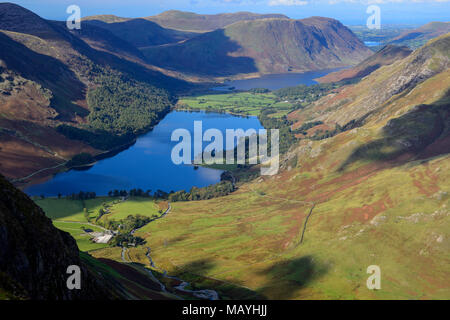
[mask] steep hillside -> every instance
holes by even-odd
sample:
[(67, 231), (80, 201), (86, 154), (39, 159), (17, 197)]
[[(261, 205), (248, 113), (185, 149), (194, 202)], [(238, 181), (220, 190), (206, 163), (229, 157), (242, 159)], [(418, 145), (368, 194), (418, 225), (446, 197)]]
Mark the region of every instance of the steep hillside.
[[(15, 188), (0, 175), (0, 239), (2, 244), (0, 248), (0, 300), (30, 299), (35, 300), (101, 300), (134, 299), (144, 300), (153, 299), (177, 299), (177, 296), (164, 291), (154, 277), (145, 269), (136, 265), (120, 263), (104, 258), (97, 260), (87, 253), (80, 252), (74, 239), (70, 234), (55, 228), (52, 222), (36, 204), (23, 193)], [(67, 286), (68, 273), (67, 268), (73, 265), (79, 266), (81, 270), (81, 289), (69, 290)]]
[(412, 51), (407, 47), (401, 47), (393, 45), (387, 45), (377, 52), (354, 67), (347, 69), (331, 73), (323, 77), (316, 79), (319, 83), (327, 83), (362, 78), (368, 75), (382, 66), (391, 64), (408, 56)]
[[(450, 243), (448, 232), (450, 225), (450, 103), (449, 34), (430, 42), (399, 63), (381, 67), (357, 84), (348, 86), (291, 115), (300, 124), (320, 119), (334, 130), (336, 124), (356, 123), (326, 136), (306, 135), (283, 156), (279, 175), (261, 177), (239, 186), (239, 190), (227, 196), (205, 201), (174, 202), (170, 215), (139, 230), (136, 234), (146, 238), (154, 264), (170, 273), (202, 275), (196, 279), (201, 285), (204, 277), (242, 286), (269, 299), (448, 299), (450, 291), (446, 281), (450, 276), (448, 250)], [(381, 290), (369, 290), (366, 285), (368, 266), (377, 265), (381, 270)], [(143, 263), (145, 250), (138, 247), (130, 250), (130, 259)], [(102, 256), (102, 249), (94, 254)]]
[[(117, 292), (103, 284), (90, 272), (80, 259), (78, 248), (75, 241), (70, 235), (55, 228), (39, 207), (34, 204), (25, 194), (16, 189), (0, 175), (0, 238), (2, 244), (0, 248), (0, 299), (38, 299), (61, 300), (86, 299), (105, 299), (121, 297)], [(68, 290), (66, 283), (68, 276), (66, 270), (71, 265), (81, 266), (81, 290)]]
[(179, 42), (193, 37), (197, 35), (197, 33), (187, 32), (163, 28), (156, 23), (145, 19), (129, 19), (129, 20), (118, 22), (110, 22), (108, 23), (97, 20), (84, 20), (82, 24), (96, 26), (101, 28), (107, 30), (119, 38), (130, 43), (134, 46), (138, 48)]
[[(356, 85), (341, 88), (338, 93), (332, 94), (321, 99), (309, 107), (291, 114), (291, 119), (300, 123), (308, 121), (320, 120), (333, 127), (337, 124), (341, 126), (350, 126), (351, 122), (355, 125), (381, 117), (383, 118), (409, 110), (416, 105), (432, 103), (445, 94), (448, 86), (447, 78), (449, 73), (450, 59), (449, 51), (450, 45), (450, 33), (431, 41), (421, 48), (415, 51), (406, 58), (392, 65), (379, 68)], [(426, 93), (426, 86), (431, 91)]]
[(249, 73), (282, 73), (290, 71), (298, 72), (338, 67), (354, 64), (368, 57), (372, 53), (354, 36), (351, 31), (335, 20), (326, 18), (314, 17), (301, 20), (277, 19), (266, 19), (238, 22), (221, 29), (207, 33), (181, 43), (159, 47), (144, 49), (143, 51), (149, 62), (158, 66), (182, 71), (187, 73), (217, 76), (225, 76)]
[(99, 28), (88, 26), (81, 31), (70, 32), (63, 23), (44, 20), (30, 11), (14, 4), (4, 3), (0, 5), (0, 45), (5, 50), (0, 50), (0, 160), (0, 171), (12, 180), (27, 177), (38, 178), (55, 172), (64, 168), (66, 162), (79, 153), (87, 152), (95, 156), (101, 152), (132, 143), (136, 135), (149, 129), (167, 113), (172, 102), (171, 97), (165, 88), (175, 91), (191, 87), (187, 83), (164, 75), (145, 64), (139, 51), (130, 44)]
[(96, 25), (84, 22), (81, 22), (81, 29), (72, 31), (75, 34), (93, 48), (98, 50), (102, 50), (119, 56), (120, 57), (124, 57), (134, 61), (143, 61), (145, 59), (143, 55), (136, 47), (126, 40), (122, 39), (106, 29)]
[(406, 46), (415, 49), (425, 44), (429, 40), (447, 33), (450, 32), (450, 22), (432, 22), (413, 30), (409, 30), (396, 37), (389, 42), (392, 44)]
[(239, 21), (263, 19), (268, 18), (289, 18), (280, 14), (258, 14), (247, 12), (228, 13), (211, 15), (203, 15), (189, 12), (185, 12), (173, 10), (169, 10), (155, 16), (146, 17), (145, 19), (156, 22), (163, 27), (168, 28), (189, 31), (201, 32), (210, 31), (221, 28)]

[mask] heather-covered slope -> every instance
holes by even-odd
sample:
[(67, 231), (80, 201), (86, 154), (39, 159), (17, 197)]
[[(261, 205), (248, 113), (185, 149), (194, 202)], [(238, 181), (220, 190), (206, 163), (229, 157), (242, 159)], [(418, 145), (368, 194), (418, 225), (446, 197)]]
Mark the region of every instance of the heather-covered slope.
[[(45, 176), (63, 168), (67, 160), (80, 153), (86, 152), (93, 155), (133, 142), (135, 135), (152, 127), (170, 108), (171, 98), (166, 89), (175, 91), (190, 87), (186, 82), (169, 77), (147, 66), (143, 61), (140, 52), (130, 44), (101, 29), (89, 26), (80, 31), (69, 32), (64, 23), (45, 20), (16, 4), (2, 3), (0, 7), (0, 44), (2, 48), (0, 52), (0, 172), (11, 179)], [(68, 132), (67, 127), (74, 127), (81, 129)], [(66, 129), (60, 130), (61, 124)]]
[(346, 66), (357, 63), (368, 57), (372, 53), (354, 35), (351, 31), (335, 20), (327, 18), (315, 17), (301, 20), (277, 19), (266, 19), (238, 22), (221, 29), (206, 33), (178, 44), (149, 48), (143, 50), (149, 62), (158, 66), (172, 69), (192, 74), (198, 74), (214, 76), (223, 76), (250, 73), (282, 73), (291, 71), (298, 72)]
[[(336, 123), (353, 124), (326, 137), (315, 137), (309, 132), (282, 157), (280, 174), (259, 178), (239, 186), (239, 190), (228, 196), (209, 200), (172, 203), (172, 214), (139, 230), (136, 234), (145, 238), (151, 248), (153, 262), (170, 273), (197, 274), (200, 285), (205, 277), (243, 286), (267, 298), (276, 299), (448, 299), (450, 292), (446, 281), (450, 276), (448, 255), (450, 218), (450, 136), (449, 35), (432, 41), (397, 64), (381, 67), (357, 84), (348, 86), (291, 115), (300, 124), (320, 119), (334, 131)], [(381, 270), (381, 290), (370, 290), (366, 287), (367, 267), (377, 265)], [(130, 259), (144, 263), (144, 248), (130, 249)], [(100, 249), (95, 256), (103, 255)]]
[(390, 41), (391, 44), (406, 46), (415, 49), (425, 44), (429, 40), (450, 32), (450, 22), (431, 22), (416, 29), (408, 31), (395, 38)]
[(359, 122), (374, 119), (383, 119), (394, 114), (408, 111), (415, 105), (432, 103), (444, 95), (448, 87), (448, 78), (450, 62), (449, 50), (450, 46), (450, 33), (431, 41), (411, 54), (406, 58), (394, 64), (380, 68), (355, 85), (341, 88), (338, 93), (329, 95), (319, 100), (309, 107), (291, 114), (291, 119), (299, 123), (309, 121), (320, 120), (332, 126), (338, 124), (343, 127), (352, 121)]
[(412, 51), (407, 47), (401, 47), (393, 45), (387, 45), (377, 52), (354, 67), (347, 69), (331, 73), (323, 77), (316, 79), (319, 83), (327, 83), (362, 78), (368, 75), (382, 66), (391, 64), (408, 56)]

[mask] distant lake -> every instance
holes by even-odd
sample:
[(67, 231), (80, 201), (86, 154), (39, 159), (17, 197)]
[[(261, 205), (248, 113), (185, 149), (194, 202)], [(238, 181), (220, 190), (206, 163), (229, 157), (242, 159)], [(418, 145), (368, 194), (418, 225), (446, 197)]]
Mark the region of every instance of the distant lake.
[[(149, 189), (153, 192), (158, 189), (168, 192), (182, 190), (189, 191), (193, 186), (202, 187), (214, 184), (220, 181), (221, 170), (217, 170), (199, 167), (195, 170), (193, 166), (172, 164), (171, 155), (172, 148), (178, 143), (170, 141), (172, 131), (179, 128), (189, 129), (193, 140), (193, 133), (194, 121), (203, 121), (203, 132), (210, 128), (216, 128), (222, 131), (225, 138), (225, 129), (246, 129), (253, 128), (257, 130), (263, 128), (256, 117), (240, 117), (226, 114), (199, 112), (172, 111), (150, 132), (138, 138), (134, 145), (114, 156), (100, 161), (93, 166), (84, 170), (72, 170), (55, 175), (52, 179), (40, 184), (33, 185), (25, 189), (26, 194), (33, 195), (57, 196), (59, 192), (64, 195), (85, 191), (94, 192), (98, 195), (107, 195), (108, 191), (116, 189), (121, 190), (128, 190), (139, 187), (145, 191)], [(202, 143), (204, 148), (209, 143)]]
[(381, 42), (371, 41), (365, 41), (364, 44), (369, 47), (380, 46), (381, 44)]
[(255, 88), (265, 88), (271, 90), (275, 90), (286, 87), (296, 86), (302, 84), (309, 85), (318, 84), (314, 79), (327, 75), (327, 74), (341, 69), (343, 68), (335, 68), (326, 70), (306, 72), (304, 73), (298, 73), (276, 74), (267, 75), (257, 78), (241, 80), (236, 80), (225, 82), (223, 86), (213, 88), (214, 90), (225, 91), (229, 91), (233, 87), (237, 90), (249, 90)]

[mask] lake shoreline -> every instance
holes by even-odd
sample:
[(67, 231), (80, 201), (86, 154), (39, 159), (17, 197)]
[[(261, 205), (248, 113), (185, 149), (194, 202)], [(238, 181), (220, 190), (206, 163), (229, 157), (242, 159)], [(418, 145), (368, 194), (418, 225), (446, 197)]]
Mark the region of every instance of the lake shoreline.
[[(180, 142), (171, 140), (171, 135), (176, 129), (187, 128), (193, 135), (194, 121), (203, 121), (204, 130), (211, 128), (217, 128), (223, 132), (227, 129), (235, 127), (263, 129), (257, 117), (235, 116), (222, 113), (195, 110), (191, 111), (180, 111), (174, 108), (153, 130), (141, 135), (129, 145), (124, 145), (121, 149), (102, 153), (94, 162), (70, 169), (60, 167), (56, 170), (44, 172), (45, 177), (35, 177), (20, 187), (30, 196), (43, 195), (47, 197), (59, 194), (66, 195), (82, 191), (89, 192), (94, 192), (98, 195), (105, 195), (112, 190), (129, 190), (136, 188), (155, 191), (160, 190), (166, 192), (184, 190), (188, 191), (193, 187), (203, 188), (221, 182), (221, 176), (224, 170), (201, 167), (176, 165), (171, 158), (171, 149)], [(203, 147), (207, 146), (207, 142), (203, 142)]]
[[(258, 117), (253, 115), (249, 115), (237, 112), (231, 112), (227, 110), (223, 112), (213, 111), (205, 109), (191, 109), (182, 107), (177, 103), (171, 106), (164, 115), (154, 124), (149, 128), (136, 135), (135, 139), (131, 142), (115, 148), (98, 153), (94, 157), (94, 162), (70, 168), (65, 167), (66, 163), (62, 163), (50, 168), (45, 168), (38, 171), (30, 176), (15, 181), (16, 186), (25, 191), (31, 187), (45, 183), (61, 174), (76, 171), (91, 171), (91, 169), (99, 165), (99, 161), (111, 159), (131, 148), (135, 147), (137, 142), (142, 138), (145, 137), (154, 131), (162, 121), (166, 120), (168, 116), (174, 112), (196, 113), (201, 112), (208, 114), (226, 115), (238, 118), (247, 119), (254, 117), (259, 121)], [(336, 69), (324, 69), (326, 70), (304, 72), (300, 73), (272, 74), (248, 78), (250, 80), (266, 81), (266, 79), (281, 87), (292, 86), (303, 84), (309, 85), (317, 83), (314, 79), (322, 75), (320, 73), (327, 74), (336, 71)], [(208, 89), (209, 92), (224, 93), (233, 93), (233, 91), (247, 91), (250, 89), (235, 88), (237, 89), (232, 91), (228, 90), (214, 90), (213, 83)], [(279, 77), (284, 77), (284, 81), (278, 78)], [(221, 182), (219, 178), (215, 183)], [(153, 152), (150, 148), (148, 152)], [(267, 88), (272, 91), (275, 89)], [(26, 179), (29, 181), (24, 181)]]

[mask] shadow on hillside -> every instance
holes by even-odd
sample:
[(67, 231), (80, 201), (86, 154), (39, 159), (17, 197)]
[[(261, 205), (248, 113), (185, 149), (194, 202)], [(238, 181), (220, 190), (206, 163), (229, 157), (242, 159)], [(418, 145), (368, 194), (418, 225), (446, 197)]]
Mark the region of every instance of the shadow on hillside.
[(83, 24), (89, 26), (96, 26), (109, 31), (118, 37), (139, 48), (142, 47), (152, 46), (178, 42), (192, 37), (197, 34), (193, 33), (168, 29), (162, 27), (156, 23), (142, 18), (134, 19), (120, 22), (108, 23), (98, 20), (94, 20), (84, 21)]
[(88, 114), (87, 110), (72, 103), (71, 102), (84, 99), (86, 89), (84, 84), (79, 80), (72, 70), (58, 60), (47, 55), (40, 54), (32, 50), (20, 43), (15, 41), (4, 33), (0, 32), (0, 44), (2, 49), (0, 52), (0, 58), (6, 63), (7, 68), (17, 73), (23, 77), (36, 82), (52, 91), (53, 97), (51, 101), (51, 107), (58, 111), (60, 120), (71, 120), (75, 114), (83, 116)]
[(316, 262), (312, 256), (305, 256), (300, 258), (279, 262), (264, 270), (258, 273), (267, 277), (269, 281), (264, 286), (257, 290), (262, 295), (270, 297), (270, 299), (277, 299), (282, 300), (295, 298), (297, 293), (306, 287), (310, 283), (326, 274), (328, 271), (328, 267), (317, 262)]
[(157, 66), (198, 75), (213, 76), (230, 76), (238, 74), (258, 72), (255, 62), (251, 57), (237, 57), (230, 55), (239, 51), (242, 47), (236, 42), (232, 40), (226, 35), (221, 28), (212, 32), (200, 35), (184, 42), (172, 45), (143, 49), (144, 54), (147, 58), (148, 62)]
[(242, 282), (237, 281), (234, 278), (232, 283), (209, 277), (206, 275), (217, 265), (210, 259), (203, 259), (194, 261), (180, 267), (178, 272), (169, 274), (171, 275), (189, 282), (194, 290), (207, 289), (214, 289), (219, 295), (220, 299), (259, 300), (267, 299), (264, 295), (243, 286)]
[(431, 105), (419, 105), (409, 112), (397, 118), (390, 120), (385, 127), (382, 128), (382, 138), (372, 141), (357, 148), (340, 167), (338, 171), (342, 171), (352, 164), (358, 161), (392, 161), (394, 165), (400, 165), (413, 159), (424, 159), (450, 152), (450, 105), (449, 101), (450, 93), (450, 89), (446, 94), (444, 98)]

